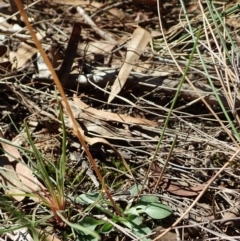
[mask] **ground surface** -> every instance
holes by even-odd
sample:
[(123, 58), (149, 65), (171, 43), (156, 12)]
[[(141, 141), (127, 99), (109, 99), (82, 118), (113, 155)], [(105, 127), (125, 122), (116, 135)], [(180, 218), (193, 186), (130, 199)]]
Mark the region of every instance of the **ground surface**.
[[(144, 215), (144, 224), (152, 230), (149, 240), (153, 239), (179, 219), (202, 191), (202, 197), (189, 212), (168, 235), (158, 240), (239, 240), (239, 170), (238, 163), (240, 156), (236, 155), (233, 161), (217, 177), (203, 193), (204, 188), (211, 179), (239, 148), (237, 139), (228, 127), (229, 122), (212, 90), (196, 52), (193, 57), (187, 76), (193, 87), (185, 80), (175, 104), (159, 148), (156, 153), (155, 162), (151, 163), (168, 114), (182, 76), (180, 69), (185, 70), (194, 45), (192, 40), (187, 33), (187, 22), (179, 0), (161, 1), (160, 17), (154, 0), (138, 1), (94, 1), (90, 4), (84, 1), (54, 1), (27, 2), (29, 19), (60, 78), (74, 115), (88, 138), (102, 137), (88, 147), (111, 194), (123, 209), (129, 200), (125, 195), (118, 198), (119, 194), (137, 184), (145, 184), (142, 194), (153, 194), (164, 204), (172, 209), (172, 214), (163, 220), (153, 220)], [(24, 121), (28, 125), (36, 148), (51, 162), (58, 165), (62, 149), (62, 129), (57, 98), (59, 94), (47, 68), (41, 61), (31, 37), (23, 24), (18, 24), (17, 17), (13, 17), (7, 2), (1, 2), (1, 22), (5, 22), (1, 30), (0, 61), (0, 123), (4, 137), (19, 146), (28, 148), (29, 144), (19, 134), (24, 128)], [(64, 111), (67, 139), (67, 157), (65, 195), (78, 196), (83, 193), (100, 191), (101, 183), (97, 179), (85, 153), (73, 131), (66, 110)], [(151, 40), (141, 52), (141, 56), (129, 65), (134, 65), (119, 93), (120, 98), (116, 97), (109, 103), (109, 92), (126, 58), (128, 44), (138, 26), (151, 33)], [(205, 44), (211, 43), (213, 52), (217, 55), (219, 50), (216, 45), (219, 39), (208, 39), (202, 31), (198, 45), (215, 87), (230, 119), (238, 131), (238, 109), (240, 105), (237, 93), (233, 110), (224, 91), (216, 68), (223, 70), (220, 63), (214, 63)], [(48, 225), (39, 224), (40, 228), (62, 240), (82, 240), (72, 236), (69, 227), (63, 226), (53, 220), (48, 220)], [(203, 29), (203, 14), (200, 7), (196, 1), (185, 1), (186, 11), (197, 36), (197, 28)], [(239, 8), (225, 20), (234, 42), (238, 46)], [(116, 226), (114, 231), (108, 234), (101, 234), (102, 240), (133, 240)], [(220, 13), (238, 5), (238, 1), (229, 1), (215, 3)], [(116, 152), (104, 141), (108, 141), (126, 161), (133, 175), (129, 173)], [(23, 200), (22, 211), (29, 215), (32, 211), (28, 200)], [(71, 203), (74, 215), (85, 209), (78, 204)], [(164, 36), (179, 66), (173, 61), (164, 39)], [(50, 165), (46, 164), (48, 174), (54, 178), (54, 173)], [(91, 17), (97, 27), (92, 27), (86, 15)], [(236, 58), (237, 52), (232, 53), (228, 41), (229, 53)], [(78, 3), (85, 12), (81, 14), (77, 8)], [(200, 5), (208, 12), (207, 3)], [(234, 92), (234, 85), (229, 84), (229, 90)], [(89, 215), (101, 215), (93, 210)], [(168, 164), (161, 177), (164, 164)], [(81, 31), (79, 40), (75, 34)], [(236, 235), (237, 239), (228, 239)], [(213, 114), (206, 104), (212, 108)], [(206, 102), (200, 101), (201, 96)], [(227, 81), (224, 75), (223, 82)], [(79, 103), (73, 95), (77, 96)]]

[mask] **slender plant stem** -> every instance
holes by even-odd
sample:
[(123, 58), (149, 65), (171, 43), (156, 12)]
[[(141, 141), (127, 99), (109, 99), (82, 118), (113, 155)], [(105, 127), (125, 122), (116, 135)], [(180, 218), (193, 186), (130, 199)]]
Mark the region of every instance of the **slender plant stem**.
[(177, 91), (172, 102), (171, 106), (166, 119), (164, 123), (163, 129), (157, 146), (154, 153), (153, 157), (151, 161), (147, 172), (144, 179), (143, 183), (143, 187), (140, 191), (138, 197), (140, 196), (142, 191), (144, 188), (148, 178), (153, 164), (156, 159), (157, 154), (159, 150), (166, 130), (168, 125), (169, 120), (178, 97), (180, 92), (186, 76), (190, 67), (195, 51), (197, 46), (198, 40), (200, 36), (200, 30), (198, 30), (197, 38), (196, 39), (188, 62), (183, 75), (180, 81), (178, 86)]
[(176, 144), (176, 143), (178, 136), (179, 135), (176, 135), (171, 147), (170, 152), (169, 150), (168, 156), (165, 162), (164, 161), (164, 166), (163, 166), (159, 177), (153, 191), (155, 193), (156, 190), (159, 185), (159, 184), (162, 179), (162, 178), (167, 166), (170, 159), (173, 151)]

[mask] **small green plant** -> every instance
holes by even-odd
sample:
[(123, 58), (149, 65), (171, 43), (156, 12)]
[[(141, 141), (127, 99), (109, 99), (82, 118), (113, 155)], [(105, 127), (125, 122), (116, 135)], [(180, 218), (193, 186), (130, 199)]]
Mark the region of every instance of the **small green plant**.
[[(63, 132), (62, 141), (62, 151), (58, 166), (55, 165), (44, 158), (35, 146), (32, 140), (28, 129), (26, 124), (26, 130), (28, 137), (28, 139), (35, 157), (37, 160), (37, 168), (36, 176), (43, 182), (46, 189), (43, 195), (37, 194), (44, 205), (48, 207), (52, 212), (58, 224), (65, 226), (66, 225), (70, 226), (73, 230), (77, 230), (83, 232), (88, 235), (97, 239), (99, 239), (99, 235), (94, 231), (78, 224), (73, 223), (70, 221), (71, 219), (68, 214), (72, 212), (68, 210), (67, 205), (65, 189), (66, 164), (67, 160), (66, 149), (66, 131), (65, 126), (62, 109), (60, 107), (60, 112), (62, 127), (62, 134)], [(46, 161), (52, 166), (54, 171), (55, 177), (53, 181), (50, 177), (45, 164)]]
[[(62, 110), (61, 113), (62, 128), (63, 132), (62, 141), (62, 151), (58, 167), (49, 161), (44, 158), (34, 144), (27, 126), (25, 122), (25, 127), (27, 135), (32, 151), (37, 162), (36, 164), (30, 159), (31, 162), (36, 169), (35, 174), (44, 184), (46, 190), (43, 190), (43, 195), (37, 194), (44, 205), (50, 208), (58, 223), (61, 224), (62, 220), (57, 213), (57, 211), (65, 211), (66, 205), (66, 200), (64, 192), (65, 190), (65, 183), (66, 161), (66, 133)], [(46, 162), (51, 166), (54, 171), (55, 177), (53, 181), (50, 176), (46, 167)]]
[[(25, 126), (26, 131), (31, 150), (28, 150), (24, 148), (20, 148), (25, 157), (26, 157), (33, 172), (36, 176), (44, 185), (39, 185), (39, 190), (31, 193), (25, 193), (21, 195), (37, 198), (39, 200), (39, 204), (33, 210), (32, 215), (28, 215), (23, 211), (16, 208), (16, 212), (9, 212), (18, 221), (19, 225), (14, 225), (12, 229), (7, 227), (0, 229), (0, 233), (5, 233), (19, 228), (20, 227), (26, 227), (31, 230), (35, 240), (39, 240), (38, 235), (35, 230), (35, 228), (42, 223), (46, 223), (50, 218), (54, 217), (58, 225), (63, 227), (66, 226), (70, 226), (72, 230), (78, 230), (99, 240), (99, 235), (94, 231), (72, 221), (70, 203), (67, 199), (66, 186), (65, 182), (67, 157), (66, 152), (66, 133), (62, 110), (60, 109), (60, 113), (62, 124), (62, 151), (59, 163), (55, 164), (43, 157), (43, 156), (33, 143), (30, 132), (26, 123)], [(39, 211), (45, 210), (45, 215), (39, 213)], [(48, 166), (51, 166), (51, 177), (50, 175)], [(11, 210), (15, 208), (14, 204)], [(10, 210), (6, 209), (6, 213)], [(50, 209), (50, 215), (48, 214)]]
[[(158, 197), (151, 195), (145, 195), (141, 197), (135, 204), (134, 202), (134, 198), (142, 187), (139, 185), (137, 186), (133, 186), (130, 190), (129, 200), (127, 206), (124, 210), (120, 209), (122, 216), (114, 215), (109, 209), (111, 204), (102, 197), (102, 193), (89, 193), (81, 194), (75, 201), (83, 205), (89, 205), (87, 208), (88, 211), (94, 208), (98, 210), (100, 214), (106, 214), (108, 218), (103, 220), (91, 217), (85, 217), (81, 220), (79, 224), (100, 234), (105, 234), (115, 230), (114, 224), (116, 224), (127, 227), (134, 235), (142, 240), (146, 241), (151, 240), (146, 236), (151, 233), (151, 229), (144, 224), (145, 217), (149, 217), (153, 219), (163, 219), (167, 217), (172, 213), (171, 209), (167, 206), (159, 202)], [(79, 234), (79, 240), (93, 241), (98, 240), (89, 235), (87, 235), (82, 232), (78, 232)]]

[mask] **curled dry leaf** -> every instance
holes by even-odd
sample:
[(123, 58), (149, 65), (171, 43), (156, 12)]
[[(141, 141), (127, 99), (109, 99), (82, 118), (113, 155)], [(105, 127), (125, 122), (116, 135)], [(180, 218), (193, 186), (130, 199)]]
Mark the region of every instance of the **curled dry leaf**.
[(112, 87), (111, 94), (108, 99), (108, 103), (110, 103), (121, 90), (125, 84), (130, 73), (134, 65), (139, 58), (148, 43), (150, 42), (151, 38), (151, 34), (147, 31), (146, 30), (139, 27), (134, 32), (132, 36), (132, 38), (128, 46), (127, 51), (126, 57), (123, 65), (122, 66), (118, 75), (114, 82), (113, 86)]
[(13, 198), (20, 202), (21, 201), (24, 199), (24, 191), (22, 190), (25, 190), (24, 186), (19, 179), (18, 175), (16, 173), (12, 164), (8, 159), (6, 156), (0, 156), (0, 167), (1, 165), (0, 177), (3, 187), (4, 190), (7, 195), (9, 194), (9, 195), (13, 196)]
[[(10, 60), (13, 65), (12, 68), (19, 69), (23, 67), (26, 63), (28, 61), (33, 57), (33, 55), (37, 53), (38, 51), (38, 49), (29, 44), (22, 42), (21, 42), (19, 46), (17, 51), (15, 52), (10, 52)], [(42, 39), (42, 37), (39, 33), (35, 34), (37, 35), (38, 39)], [(14, 63), (16, 64), (13, 64)]]
[[(34, 176), (30, 168), (27, 167), (24, 163), (18, 150), (15, 146), (0, 141), (2, 147), (5, 152), (5, 156), (1, 156), (0, 161), (1, 171), (0, 176), (4, 185), (5, 192), (11, 196), (18, 201), (21, 201), (25, 197), (24, 193), (30, 193), (37, 192), (41, 189), (43, 189), (43, 187), (37, 180)], [(31, 197), (31, 199), (37, 202), (40, 200), (36, 197)], [(0, 130), (0, 138), (5, 139), (2, 132)]]

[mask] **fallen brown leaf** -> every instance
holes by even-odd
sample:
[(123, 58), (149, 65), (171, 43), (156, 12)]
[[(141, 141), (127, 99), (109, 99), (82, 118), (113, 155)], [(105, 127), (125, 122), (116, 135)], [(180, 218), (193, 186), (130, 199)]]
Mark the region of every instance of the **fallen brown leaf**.
[[(18, 69), (23, 67), (26, 63), (28, 61), (33, 57), (33, 55), (37, 53), (38, 51), (38, 49), (34, 47), (30, 44), (28, 44), (23, 42), (22, 41), (18, 47), (18, 50), (15, 52), (11, 51), (9, 55), (10, 56), (10, 60), (13, 65), (12, 68), (14, 68)], [(37, 32), (38, 39), (42, 39), (42, 36), (38, 33)], [(13, 64), (14, 63), (16, 64)]]
[[(10, 195), (19, 202), (25, 197), (25, 192), (31, 193), (39, 191), (43, 187), (34, 176), (30, 168), (25, 165), (17, 148), (13, 145), (7, 144), (0, 140), (2, 147), (5, 152), (5, 156), (2, 156), (0, 160), (0, 166), (4, 168), (1, 173), (2, 181), (4, 182), (6, 193)], [(31, 197), (31, 199), (37, 202), (40, 200), (36, 197)], [(3, 134), (0, 130), (0, 138), (4, 138)], [(17, 194), (21, 194), (21, 196), (17, 196)]]
[(128, 124), (138, 124), (143, 125), (158, 126), (160, 123), (152, 121), (145, 119), (139, 118), (135, 118), (128, 115), (119, 114), (107, 112), (106, 111), (98, 110), (94, 108), (90, 107), (80, 100), (78, 97), (74, 96), (73, 99), (75, 103), (82, 111), (86, 112), (90, 115), (95, 117), (96, 118), (101, 120), (112, 121)]
[[(176, 181), (173, 181), (167, 178), (163, 178), (159, 184), (160, 187), (165, 190), (175, 195), (181, 196), (185, 196), (189, 197), (196, 196), (202, 191), (206, 184), (201, 184), (193, 186), (191, 186), (186, 183), (183, 184), (182, 180), (181, 183)], [(157, 176), (161, 173), (161, 169), (157, 164), (153, 164), (151, 169), (152, 171), (153, 178), (157, 183), (158, 179), (155, 177)]]
[(110, 103), (121, 90), (125, 84), (130, 73), (134, 65), (144, 50), (146, 46), (150, 41), (151, 39), (151, 35), (149, 32), (142, 28), (138, 27), (134, 32), (132, 36), (132, 38), (128, 46), (125, 60), (116, 79), (115, 80), (111, 90), (111, 94), (108, 99), (108, 103)]
[(169, 178), (164, 178), (160, 183), (161, 188), (162, 188), (167, 191), (173, 194), (180, 196), (188, 196), (186, 197), (196, 196), (198, 195), (200, 191), (202, 191), (205, 186), (205, 184), (202, 184), (194, 186), (186, 186), (179, 184), (181, 183), (175, 182), (174, 182), (168, 179)]

